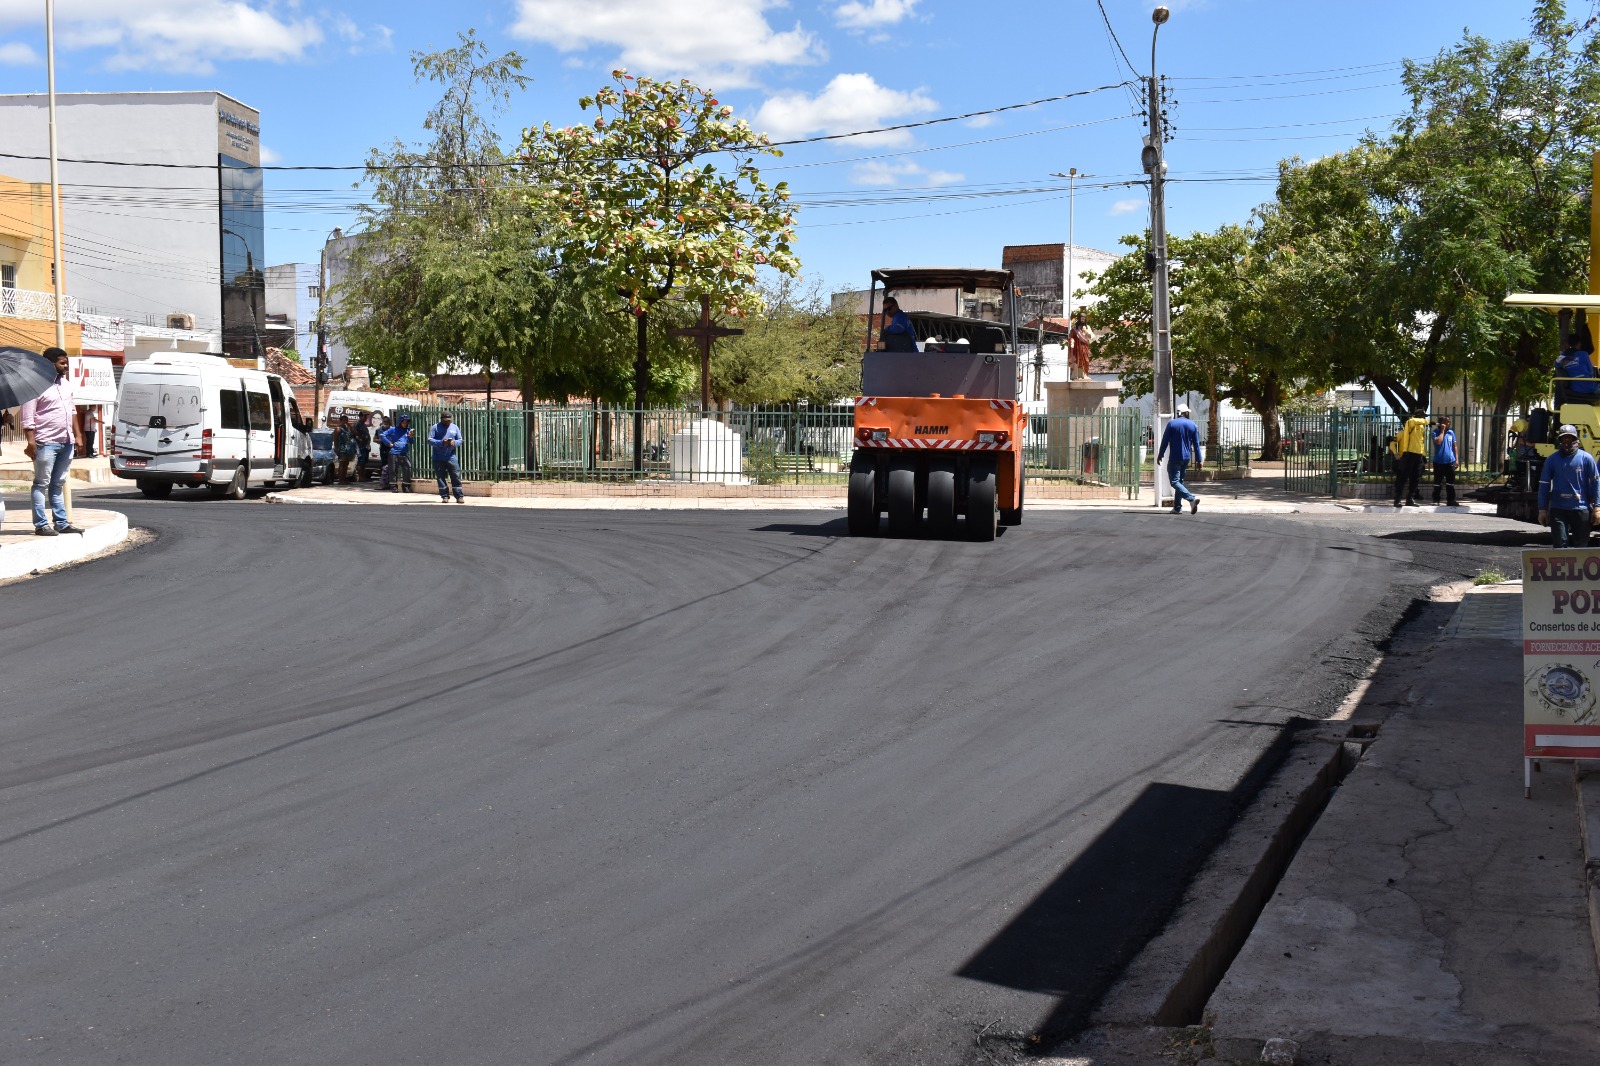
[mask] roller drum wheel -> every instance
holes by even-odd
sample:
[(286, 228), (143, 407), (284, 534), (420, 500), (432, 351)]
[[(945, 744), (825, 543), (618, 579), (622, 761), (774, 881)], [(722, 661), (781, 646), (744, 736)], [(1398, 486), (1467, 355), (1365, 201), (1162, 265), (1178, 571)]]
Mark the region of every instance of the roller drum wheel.
[(1025, 481), (1018, 484), (1018, 507), (1014, 509), (1001, 509), (999, 515), (1000, 526), (1019, 526), (1022, 522), (1023, 507), (1025, 500)]
[(996, 485), (996, 472), (993, 460), (974, 458), (969, 467), (967, 486), (967, 505), (965, 523), (965, 530), (968, 540), (984, 542), (994, 540), (997, 534)]
[(956, 523), (956, 469), (953, 460), (938, 459), (933, 461), (927, 475), (927, 515), (930, 534), (937, 537), (948, 537), (954, 534)]
[(849, 477), (847, 503), (847, 524), (850, 535), (859, 537), (874, 536), (878, 533), (879, 513), (876, 496), (876, 465), (873, 457), (858, 451), (852, 460)]
[(890, 460), (886, 487), (888, 519), (890, 535), (898, 537), (909, 537), (915, 534), (920, 515), (916, 507), (915, 478), (915, 468), (911, 459), (897, 457)]

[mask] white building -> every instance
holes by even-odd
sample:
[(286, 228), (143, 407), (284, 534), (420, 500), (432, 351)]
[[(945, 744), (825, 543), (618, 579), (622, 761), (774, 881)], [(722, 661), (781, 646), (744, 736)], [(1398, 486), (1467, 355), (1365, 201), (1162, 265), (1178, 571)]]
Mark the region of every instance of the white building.
[[(75, 298), (85, 320), (103, 334), (122, 328), (127, 359), (174, 347), (252, 357), (262, 354), (265, 317), (263, 196), (258, 112), (219, 92), (59, 93), (57, 122), (64, 223), (65, 290)], [(26, 181), (49, 181), (47, 98), (43, 95), (0, 95), (0, 148), (7, 172)]]

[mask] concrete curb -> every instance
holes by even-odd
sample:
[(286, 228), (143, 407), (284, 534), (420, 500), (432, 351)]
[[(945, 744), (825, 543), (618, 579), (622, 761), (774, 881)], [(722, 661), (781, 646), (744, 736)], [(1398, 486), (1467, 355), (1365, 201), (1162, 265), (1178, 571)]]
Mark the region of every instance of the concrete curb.
[(1588, 919), (1598, 967), (1600, 967), (1600, 766), (1586, 762), (1575, 762), (1574, 767), (1574, 782), (1575, 800), (1582, 842)]
[[(467, 506), (543, 510), (648, 510), (671, 511), (712, 510), (747, 511), (845, 511), (843, 496), (767, 496), (575, 495), (493, 497), (468, 493)], [(1246, 500), (1203, 495), (1199, 517), (1369, 513), (1393, 516), (1395, 509), (1385, 506), (1353, 506), (1334, 502)], [(269, 492), (263, 497), (267, 503), (317, 505), (438, 506), (436, 494), (431, 491), (405, 494), (323, 486)], [(1094, 499), (1030, 499), (1026, 506), (1029, 512), (1110, 511), (1132, 514), (1162, 514), (1165, 510), (1145, 501)], [(1479, 505), (1453, 508), (1424, 508), (1442, 513), (1493, 514), (1493, 508)]]
[(73, 519), (87, 530), (82, 534), (66, 534), (51, 538), (36, 537), (29, 533), (23, 538), (6, 537), (0, 552), (0, 580), (19, 578), (65, 564), (76, 562), (120, 545), (128, 538), (130, 531), (127, 517), (119, 512), (74, 508)]
[(1174, 920), (1143, 949), (1099, 1006), (1090, 1022), (1091, 1027), (1177, 1027), (1198, 1023), (1206, 999), (1228, 969), (1297, 848), (1346, 774), (1353, 768), (1374, 731), (1372, 725), (1330, 720), (1302, 732), (1292, 751), (1191, 884), (1179, 909), (1181, 920)]
[(1493, 504), (1459, 504), (1453, 507), (1440, 505), (1428, 505), (1406, 508), (1396, 508), (1389, 504), (1362, 504), (1360, 505), (1347, 505), (1346, 509), (1367, 513), (1395, 514), (1403, 511), (1442, 514), (1458, 514), (1495, 515), (1497, 510)]

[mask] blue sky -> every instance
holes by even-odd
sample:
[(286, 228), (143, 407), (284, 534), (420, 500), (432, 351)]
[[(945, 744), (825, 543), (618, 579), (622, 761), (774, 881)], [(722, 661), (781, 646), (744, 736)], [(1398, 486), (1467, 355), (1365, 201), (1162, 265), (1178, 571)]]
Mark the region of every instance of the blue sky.
[[(576, 98), (601, 86), (618, 63), (637, 73), (693, 76), (754, 123), (782, 139), (846, 132), (984, 110), (1123, 82), (1132, 76), (1109, 39), (1095, 0), (989, 5), (933, 0), (466, 0), (454, 4), (355, 0), (57, 0), (57, 85), (60, 92), (217, 89), (259, 109), (268, 162), (294, 166), (359, 164), (373, 145), (415, 139), (434, 92), (413, 82), (409, 53), (453, 45), (456, 32), (474, 27), (495, 51), (519, 50), (535, 83), (497, 123), (509, 144), (529, 125), (578, 121)], [(790, 182), (801, 205), (799, 251), (807, 271), (832, 288), (863, 286), (869, 268), (913, 264), (997, 265), (1004, 244), (1066, 240), (1069, 211), (1067, 183), (1049, 176), (1075, 166), (1084, 175), (1071, 202), (1077, 244), (1114, 250), (1119, 236), (1145, 227), (1145, 190), (1136, 183), (1142, 126), (1129, 90), (1115, 88), (1073, 99), (891, 134), (798, 146), (764, 169)], [(1470, 30), (1498, 40), (1526, 32), (1527, 0), (1345, 0), (1339, 5), (1278, 0), (1177, 0), (1158, 40), (1158, 68), (1172, 79), (1169, 230), (1184, 233), (1240, 219), (1271, 192), (1274, 163), (1285, 156), (1317, 157), (1350, 146), (1366, 128), (1385, 128), (1405, 107), (1398, 83), (1400, 60), (1432, 56)], [(353, 173), (275, 171), (267, 176), (269, 262), (313, 262), (328, 230), (353, 221)], [(0, 0), (0, 93), (44, 91), (43, 0)], [(1138, 73), (1149, 70), (1150, 0), (1103, 0), (1106, 15)], [(107, 143), (106, 158), (134, 158), (138, 146)], [(1594, 0), (1567, 0), (1573, 16), (1591, 15)]]

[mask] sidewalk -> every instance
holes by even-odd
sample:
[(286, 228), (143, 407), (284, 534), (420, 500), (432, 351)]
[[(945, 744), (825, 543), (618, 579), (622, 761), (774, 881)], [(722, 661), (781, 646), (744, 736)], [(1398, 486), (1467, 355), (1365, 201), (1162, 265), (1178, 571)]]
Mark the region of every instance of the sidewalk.
[(127, 516), (117, 512), (79, 506), (70, 511), (74, 523), (86, 529), (84, 534), (66, 534), (53, 537), (39, 537), (34, 534), (30, 506), (25, 495), (21, 497), (6, 485), (4, 518), (0, 525), (0, 581), (14, 579), (68, 563), (79, 561), (122, 544), (130, 534)]
[(1520, 585), (1472, 589), (1434, 640), (1391, 653), (1353, 714), (1356, 720), (1381, 722), (1376, 738), (1332, 798), (1206, 1008), (1213, 1053), (1220, 1062), (1256, 1062), (1271, 1038), (1293, 1041), (1296, 1062), (1345, 1066), (1516, 1066), (1600, 1062), (1600, 985), (1589, 915), (1581, 812), (1576, 818), (1573, 765), (1547, 762), (1529, 800), (1522, 795)]

